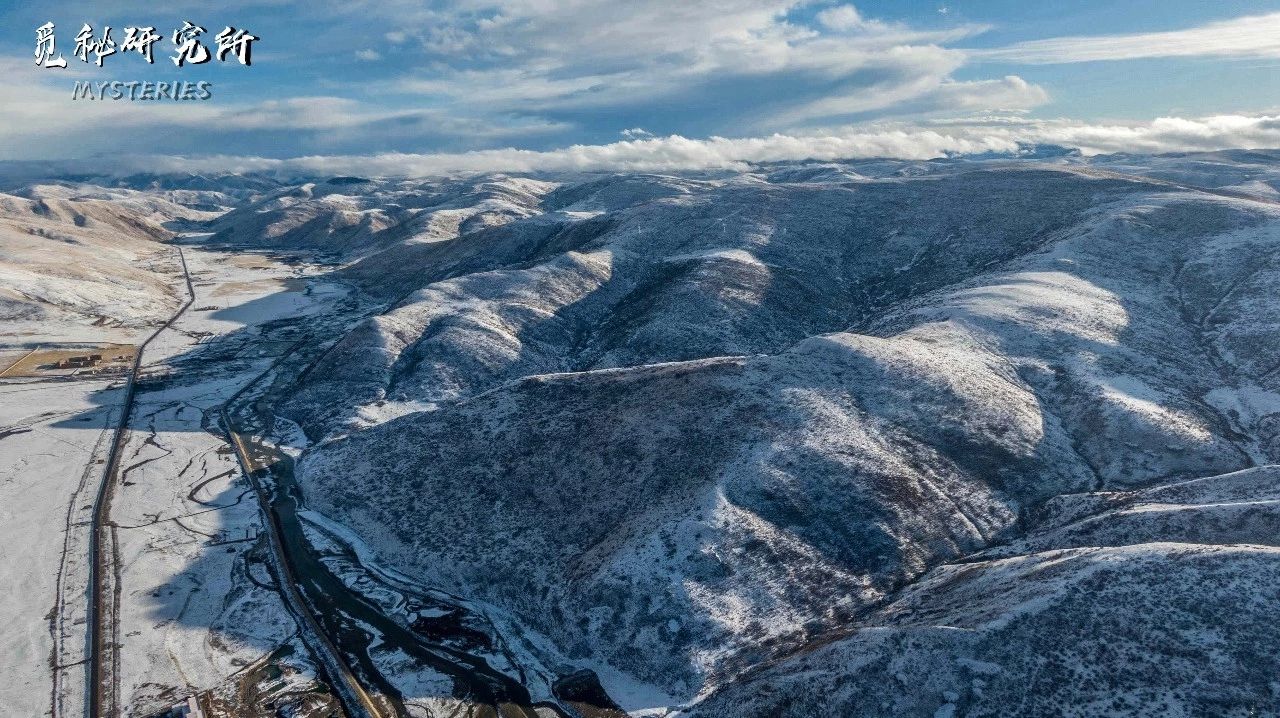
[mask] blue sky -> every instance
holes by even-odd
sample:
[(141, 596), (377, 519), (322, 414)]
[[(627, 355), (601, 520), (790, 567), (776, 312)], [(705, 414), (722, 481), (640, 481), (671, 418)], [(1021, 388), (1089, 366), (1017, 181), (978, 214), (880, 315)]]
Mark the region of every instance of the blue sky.
[[(398, 0), (231, 0), (220, 4), (175, 0), (160, 5), (124, 0), (30, 3), (0, 2), (0, 68), (8, 78), (0, 96), (0, 159), (107, 157), (121, 154), (289, 158), (302, 156), (443, 155), (514, 150), (553, 153), (576, 145), (664, 153), (688, 149), (671, 138), (707, 143), (717, 136), (756, 142), (752, 153), (788, 152), (803, 155), (816, 137), (847, 139), (841, 150), (926, 155), (1024, 140), (1093, 142), (1090, 151), (1190, 149), (1270, 142), (1280, 111), (1280, 1), (1145, 0), (1037, 3), (1009, 0), (930, 1), (660, 0), (444, 0), (433, 2)], [(207, 43), (226, 24), (257, 34), (252, 68), (226, 61), (176, 69), (167, 59), (174, 49), (167, 36), (186, 19), (208, 28)], [(74, 80), (211, 81), (214, 97), (197, 103), (71, 100)], [(164, 37), (152, 66), (136, 54), (108, 56), (101, 69), (72, 58), (75, 34), (82, 24), (111, 27), (118, 43), (127, 25), (154, 25)], [(55, 22), (59, 48), (70, 64), (64, 71), (34, 66), (35, 27)], [(890, 142), (889, 131), (908, 135), (899, 153)]]

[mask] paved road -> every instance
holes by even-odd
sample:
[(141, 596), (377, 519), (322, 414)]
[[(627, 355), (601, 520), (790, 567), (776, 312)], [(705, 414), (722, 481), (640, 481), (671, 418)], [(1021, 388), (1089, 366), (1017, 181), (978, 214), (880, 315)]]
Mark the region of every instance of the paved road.
[(194, 302), (195, 292), (182, 249), (177, 248), (189, 297), (168, 320), (139, 345), (128, 375), (120, 422), (116, 429), (94, 504), (91, 523), (89, 548), (88, 619), (86, 630), (88, 668), (87, 675), (87, 715), (91, 718), (114, 717), (118, 712), (115, 684), (116, 642), (114, 635), (114, 579), (109, 585), (106, 575), (115, 571), (114, 558), (104, 549), (103, 534), (109, 532), (110, 505), (114, 486), (119, 476), (120, 455), (127, 436), (129, 416), (133, 407), (136, 383), (146, 347), (180, 318)]

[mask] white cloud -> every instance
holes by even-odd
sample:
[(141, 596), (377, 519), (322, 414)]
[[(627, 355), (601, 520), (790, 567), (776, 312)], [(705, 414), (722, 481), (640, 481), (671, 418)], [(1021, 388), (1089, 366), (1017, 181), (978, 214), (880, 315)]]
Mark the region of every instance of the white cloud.
[(1076, 36), (1029, 41), (998, 49), (972, 51), (975, 58), (1033, 64), (1049, 64), (1146, 58), (1203, 56), (1280, 58), (1280, 12), (1262, 15), (1235, 18), (1177, 31), (1116, 35)]
[[(938, 87), (963, 61), (964, 53), (942, 47), (985, 30), (985, 26), (969, 25), (926, 31), (862, 17), (851, 4), (828, 7), (817, 14), (812, 26), (788, 20), (790, 12), (814, 0), (718, 0), (714, 2), (673, 3), (668, 0), (574, 0), (553, 3), (542, 0), (513, 0), (496, 5), (489, 0), (454, 0), (422, 24), (417, 38), (427, 58), (424, 71), (399, 78), (390, 87), (396, 91), (417, 93), (473, 111), (573, 114), (601, 108), (636, 107), (662, 100), (679, 109), (681, 97), (724, 98), (715, 113), (725, 126), (761, 127), (782, 117), (804, 123), (913, 99)], [(774, 107), (761, 114), (743, 95), (764, 99)], [(819, 94), (830, 98), (830, 103), (815, 102)]]
[[(283, 89), (284, 95), (263, 103), (236, 102), (215, 83), (215, 101), (203, 105), (70, 107), (57, 95), (65, 91), (24, 68), (23, 87), (8, 84), (0, 108), (20, 106), (14, 117), (29, 119), (0, 126), (0, 157), (85, 145), (101, 151), (139, 125), (171, 129), (162, 137), (164, 150), (180, 149), (181, 136), (201, 135), (188, 146), (196, 152), (222, 129), (232, 143), (298, 129), (282, 152), (433, 147), (442, 134), (456, 135), (466, 148), (513, 141), (516, 132), (582, 131), (598, 138), (620, 126), (637, 125), (671, 132), (755, 134), (905, 112), (918, 113), (1026, 108), (1044, 102), (1043, 88), (1001, 80), (957, 82), (951, 75), (966, 62), (965, 52), (949, 46), (986, 29), (969, 23), (928, 31), (864, 16), (852, 5), (820, 0), (709, 0), (701, 3), (664, 0), (443, 0), (425, 5), (418, 0), (323, 0), (321, 10), (360, 19), (367, 31), (347, 55), (368, 63), (369, 82), (297, 84)], [(35, 117), (48, 111), (79, 117), (44, 127)], [(289, 97), (308, 88), (345, 97)], [(795, 10), (815, 6), (820, 12), (810, 20)]]
[(816, 18), (820, 24), (829, 29), (839, 31), (847, 31), (857, 28), (863, 24), (863, 19), (855, 7), (851, 5), (841, 5), (836, 7), (826, 9), (817, 13)]
[[(49, 71), (34, 67), (31, 63), (14, 59), (0, 59), (0, 74), (6, 78), (5, 91), (0, 94), (0, 115), (6, 119), (0, 127), (0, 144), (21, 147), (29, 138), (52, 136), (73, 132), (79, 128), (143, 124), (179, 126), (214, 121), (218, 112), (211, 106), (198, 102), (142, 102), (150, 111), (140, 113), (138, 103), (126, 101), (71, 100), (75, 81), (87, 77), (66, 75), (57, 70)], [(93, 82), (100, 81), (96, 76), (86, 75)]]
[(808, 119), (848, 116), (876, 112), (887, 114), (904, 111), (914, 115), (949, 111), (1000, 110), (1030, 109), (1048, 102), (1049, 94), (1044, 88), (1013, 75), (996, 80), (955, 81), (950, 74), (964, 63), (961, 53), (940, 48), (902, 48), (891, 50), (896, 73), (847, 93), (834, 93), (806, 103), (795, 105), (767, 119), (771, 123), (783, 126), (797, 125)]
[[(928, 118), (1035, 108), (1048, 101), (1048, 90), (1016, 75), (958, 79), (956, 73), (975, 58), (1035, 63), (1182, 55), (1280, 57), (1280, 13), (1224, 21), (1175, 32), (1040, 40), (992, 50), (959, 50), (957, 43), (986, 29), (969, 23), (930, 31), (864, 16), (854, 5), (826, 0), (630, 0), (438, 0), (329, 0), (330, 6), (370, 21), (368, 40), (347, 50), (364, 60), (395, 59), (367, 69), (382, 79), (358, 83), (297, 83), (296, 87), (350, 96), (297, 96), (249, 102), (215, 85), (215, 100), (207, 103), (70, 102), (68, 77), (36, 71), (30, 62), (0, 59), (7, 89), (0, 96), (0, 158), (111, 152), (142, 138), (159, 152), (199, 152), (218, 143), (242, 153), (316, 154), (367, 164), (369, 148), (492, 147), (508, 143), (568, 143), (571, 131), (609, 139), (622, 126), (625, 143), (574, 146), (547, 152), (501, 149), (478, 153), (379, 155), (410, 167), (449, 170), (582, 166), (700, 167), (750, 160), (760, 152), (783, 152), (787, 158), (845, 152), (854, 157), (876, 152), (899, 157), (935, 156), (938, 152), (1005, 148), (1020, 141), (1060, 141), (1094, 151), (1155, 151), (1277, 144), (1257, 118), (1235, 116), (1097, 125), (1061, 121), (939, 124)], [(909, 116), (917, 124), (869, 125), (819, 133), (814, 126)], [(634, 124), (665, 133), (732, 134), (740, 139), (643, 136)]]
[(578, 145), (551, 151), (533, 151), (510, 148), (449, 154), (415, 154), (389, 153), (370, 156), (315, 156), (284, 160), (239, 157), (175, 158), (164, 157), (148, 158), (148, 164), (157, 170), (167, 166), (180, 171), (273, 171), (285, 173), (354, 173), (377, 176), (423, 176), (491, 172), (638, 171), (666, 171), (700, 169), (743, 169), (748, 162), (772, 161), (807, 158), (828, 159), (859, 157), (900, 157), (924, 159), (952, 152), (1011, 151), (1017, 144), (1001, 138), (991, 142), (929, 129), (887, 129), (841, 135), (792, 136), (779, 134), (760, 138), (712, 138), (700, 140), (674, 136), (641, 140), (628, 140), (602, 145)]
[(1010, 134), (1022, 133), (1034, 141), (1077, 147), (1087, 154), (1122, 152), (1153, 153), (1184, 151), (1205, 151), (1238, 148), (1280, 148), (1280, 116), (1220, 115), (1200, 118), (1160, 117), (1148, 123), (1089, 124), (1064, 120), (1046, 121), (1027, 121), (1008, 130)]
[[(421, 136), (424, 132), (471, 142), (508, 142), (514, 137), (530, 137), (568, 130), (566, 124), (535, 118), (495, 118), (462, 116), (440, 109), (396, 109), (337, 96), (303, 96), (253, 102), (227, 101), (221, 96), (219, 82), (212, 85), (213, 98), (207, 101), (148, 101), (71, 99), (75, 81), (84, 78), (34, 67), (33, 63), (0, 58), (0, 74), (8, 79), (0, 100), (0, 159), (60, 158), (119, 152), (121, 147), (143, 144), (157, 151), (190, 152), (192, 146), (209, 146), (209, 137), (242, 137), (265, 133), (285, 133), (308, 140), (307, 147), (319, 150), (365, 145), (371, 133), (381, 139)], [(89, 76), (91, 82), (102, 82), (106, 76)], [(185, 137), (201, 138), (184, 142)]]
[[(1005, 116), (941, 122), (928, 125), (884, 124), (861, 125), (808, 134), (774, 134), (760, 137), (691, 139), (679, 136), (629, 140), (600, 145), (577, 145), (544, 152), (509, 148), (461, 153), (421, 154), (389, 153), (365, 156), (338, 155), (275, 159), (231, 156), (133, 158), (115, 168), (122, 173), (144, 168), (154, 171), (263, 171), (290, 174), (357, 174), (373, 176), (424, 176), (493, 172), (626, 171), (669, 171), (703, 169), (744, 169), (747, 163), (807, 159), (828, 160), (878, 157), (923, 160), (954, 153), (1013, 152), (1022, 144), (1054, 144), (1077, 147), (1087, 154), (1118, 152), (1154, 153), (1158, 152), (1280, 147), (1280, 116), (1225, 115), (1202, 118), (1161, 118), (1147, 123), (1091, 124), (1068, 120), (1034, 120)], [(81, 163), (80, 170), (102, 171)]]
[(1018, 110), (1029, 109), (1043, 104), (1049, 100), (1048, 92), (1041, 86), (1028, 82), (1015, 74), (999, 79), (960, 82), (948, 80), (942, 83), (934, 94), (933, 100), (937, 106), (949, 109), (975, 110), (980, 109)]

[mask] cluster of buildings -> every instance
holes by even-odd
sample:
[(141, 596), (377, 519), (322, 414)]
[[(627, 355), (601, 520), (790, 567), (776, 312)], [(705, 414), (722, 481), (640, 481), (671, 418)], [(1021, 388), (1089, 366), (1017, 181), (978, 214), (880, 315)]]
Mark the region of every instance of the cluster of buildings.
[(103, 360), (103, 354), (88, 354), (90, 355), (74, 356), (63, 359), (57, 362), (56, 368), (60, 369), (81, 368), (94, 367)]
[(108, 358), (99, 352), (81, 355), (74, 355), (59, 359), (51, 365), (45, 365), (40, 368), (67, 371), (74, 374), (88, 373), (92, 374), (107, 373), (118, 373), (126, 371), (130, 357), (126, 355), (120, 355)]

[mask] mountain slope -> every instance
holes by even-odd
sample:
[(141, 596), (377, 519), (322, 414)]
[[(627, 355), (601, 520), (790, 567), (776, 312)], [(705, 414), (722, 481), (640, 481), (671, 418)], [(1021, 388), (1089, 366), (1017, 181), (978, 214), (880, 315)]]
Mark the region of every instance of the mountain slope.
[(173, 221), (200, 219), (207, 215), (166, 199), (129, 190), (106, 190), (95, 187), (53, 184), (26, 187), (13, 195), (0, 195), (0, 315), (10, 336), (77, 336), (77, 327), (92, 325), (121, 328), (126, 336), (134, 329), (161, 322), (178, 304), (173, 274), (181, 274), (174, 251), (162, 244), (174, 235), (165, 225)]
[(853, 628), (829, 635), (796, 654), (754, 672), (701, 704), (690, 716), (808, 716), (826, 712), (925, 715), (1270, 715), (1280, 706), (1274, 678), (1278, 659), (1268, 647), (1280, 639), (1273, 616), (1280, 573), (1278, 469), (1272, 466), (1134, 493), (1072, 497), (1064, 503), (1085, 511), (1085, 517), (1035, 533), (1027, 539), (967, 562), (937, 569)]
[[(941, 177), (848, 184), (772, 184), (750, 177), (671, 190), (669, 178), (647, 178), (660, 189), (639, 193), (636, 178), (613, 179), (625, 188), (608, 195), (621, 208), (583, 220), (556, 214), (464, 236), (453, 242), (389, 250), (345, 272), (351, 280), (402, 300), (398, 307), (358, 328), (309, 374), (307, 385), (289, 413), (312, 434), (323, 435), (352, 415), (341, 407), (383, 401), (435, 401), (465, 396), (523, 375), (779, 351), (806, 337), (855, 325), (904, 299), (958, 281), (1046, 244), (1094, 204), (1144, 189), (1140, 183), (1094, 178), (1073, 172), (1015, 169), (1001, 172), (963, 171)], [(593, 184), (592, 206), (599, 207), (602, 190)], [(976, 193), (991, 201), (971, 202)]]
[(403, 242), (415, 243), (450, 239), (463, 232), (498, 225), (534, 214), (541, 195), (555, 186), (548, 183), (500, 176), (471, 181), (400, 181), (339, 177), (287, 187), (224, 214), (211, 225), (215, 242), (272, 250), (321, 252), (348, 261)]
[[(316, 436), (339, 435), (308, 450), (299, 469), (310, 505), (354, 528), (386, 562), (429, 584), (488, 601), (550, 639), (562, 663), (612, 666), (686, 697), (715, 689), (703, 714), (800, 715), (881, 704), (883, 714), (963, 707), (969, 699), (907, 673), (896, 689), (873, 680), (907, 639), (834, 638), (851, 626), (888, 626), (880, 635), (917, 635), (891, 606), (939, 601), (963, 624), (966, 614), (1030, 616), (953, 645), (945, 627), (924, 651), (968, 651), (974, 661), (1006, 644), (1024, 651), (1008, 668), (1008, 690), (1032, 677), (1043, 638), (1081, 618), (1090, 603), (1079, 593), (1106, 579), (1115, 607), (1100, 625), (1101, 643), (1075, 644), (1064, 656), (1129, 665), (1096, 652), (1127, 645), (1127, 625), (1151, 627), (1152, 656), (1212, 651), (1139, 611), (1192, 611), (1198, 602), (1227, 598), (1215, 588), (1173, 590), (1192, 580), (1250, 581), (1255, 599), (1229, 598), (1241, 619), (1223, 636), (1243, 637), (1277, 607), (1271, 550), (1245, 547), (1193, 551), (1164, 543), (1188, 539), (1166, 524), (1152, 526), (1147, 546), (1049, 542), (998, 560), (980, 552), (1050, 531), (1043, 511), (1061, 496), (1139, 490), (1279, 461), (1280, 381), (1275, 366), (1280, 210), (1268, 203), (1062, 168), (961, 168), (924, 177), (773, 185), (758, 175), (708, 183), (581, 217), (546, 216), (460, 237), (416, 258), (422, 289), (358, 328), (312, 370), (286, 411)], [(1084, 711), (1137, 696), (1125, 681), (1100, 682), (1092, 694), (1071, 694), (1061, 659), (1030, 715), (1086, 699)], [(1258, 651), (1224, 661), (1214, 674), (1233, 708), (1269, 701), (1255, 670), (1231, 674)], [(1156, 697), (1185, 710), (1207, 705), (1170, 688)], [(1159, 680), (1133, 679), (1168, 687), (1186, 676), (1178, 668)], [(757, 674), (750, 666), (800, 651)], [(1226, 613), (1187, 624), (1210, 630)], [(981, 560), (980, 569), (943, 566)], [(1202, 539), (1217, 546), (1229, 532)]]

